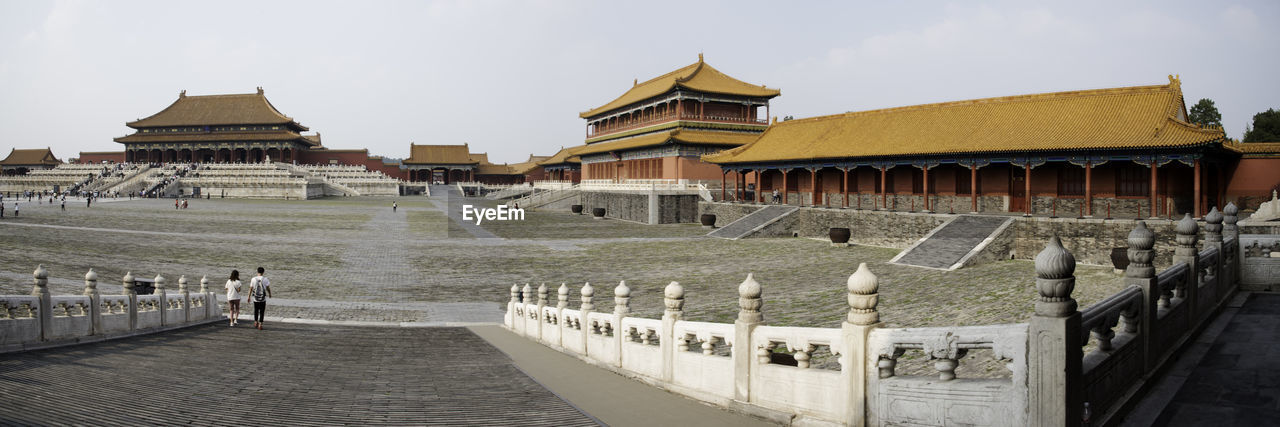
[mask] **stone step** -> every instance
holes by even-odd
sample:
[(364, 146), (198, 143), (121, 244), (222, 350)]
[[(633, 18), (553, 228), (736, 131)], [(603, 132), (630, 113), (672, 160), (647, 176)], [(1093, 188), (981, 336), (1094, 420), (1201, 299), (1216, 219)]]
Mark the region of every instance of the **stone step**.
[(980, 249), (983, 244), (993, 238), (1004, 229), (1005, 225), (1013, 221), (1013, 217), (973, 215), (960, 215), (934, 229), (922, 239), (896, 256), (890, 263), (913, 266), (951, 270), (961, 267), (966, 256)]
[(767, 206), (726, 225), (707, 234), (707, 236), (734, 240), (746, 237), (758, 230), (798, 210), (797, 206)]

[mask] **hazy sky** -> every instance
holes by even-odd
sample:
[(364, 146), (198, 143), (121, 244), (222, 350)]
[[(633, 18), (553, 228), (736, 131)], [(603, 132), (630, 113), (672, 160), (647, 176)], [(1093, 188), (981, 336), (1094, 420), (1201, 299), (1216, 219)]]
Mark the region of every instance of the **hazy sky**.
[(1180, 74), (1189, 106), (1202, 97), (1215, 99), (1230, 137), (1239, 138), (1255, 113), (1280, 106), (1280, 1), (1224, 2), (1198, 0), (1139, 2), (833, 2), (665, 1), (215, 2), (4, 2), (0, 7), (0, 149), (51, 147), (60, 158), (74, 157), (81, 151), (118, 151), (123, 147), (111, 139), (132, 132), (123, 123), (155, 113), (172, 103), (183, 88), (191, 95), (249, 93), (261, 85), (276, 108), (321, 134), (329, 148), (367, 148), (375, 155), (407, 157), (409, 144), (468, 144), (497, 162), (521, 162), (531, 153), (550, 155), (561, 147), (583, 144), (585, 123), (576, 114), (604, 104), (626, 91), (636, 77), (642, 81), (691, 63), (703, 52), (708, 63), (736, 78), (782, 90), (771, 106), (773, 115), (802, 117), (933, 102), (1040, 92), (1167, 83), (1167, 74)]

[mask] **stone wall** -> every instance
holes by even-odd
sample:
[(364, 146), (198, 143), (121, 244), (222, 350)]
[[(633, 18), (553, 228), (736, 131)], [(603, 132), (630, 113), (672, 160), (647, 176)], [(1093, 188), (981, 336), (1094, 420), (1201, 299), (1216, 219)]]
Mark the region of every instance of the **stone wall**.
[[(1033, 217), (1014, 217), (1015, 221), (965, 265), (973, 265), (990, 261), (1008, 259), (1032, 259), (1054, 235), (1059, 236), (1065, 246), (1073, 252), (1081, 263), (1093, 265), (1111, 266), (1111, 249), (1125, 246), (1128, 233), (1135, 227), (1136, 219), (1088, 219)], [(848, 227), (851, 231), (850, 243), (898, 248), (906, 248), (954, 215), (825, 208), (803, 208), (798, 211), (766, 227), (750, 237), (807, 237), (826, 238), (831, 227)], [(1155, 245), (1157, 267), (1170, 266), (1173, 248), (1173, 222), (1166, 219), (1143, 220), (1159, 237)], [(716, 227), (726, 225), (764, 206), (752, 204), (705, 203), (699, 203), (699, 213), (717, 214)]]
[[(215, 186), (200, 186), (200, 197), (221, 198), (278, 199), (286, 199), (301, 200), (324, 197), (324, 186), (320, 184), (300, 184), (298, 185), (286, 185), (258, 187), (238, 186), (219, 187)], [(189, 197), (193, 194), (194, 186), (184, 183), (180, 180), (178, 185), (171, 187), (171, 191), (181, 190), (181, 194), (185, 197)]]
[[(650, 224), (694, 223), (698, 221), (700, 196), (693, 194), (684, 194), (665, 192), (615, 192), (585, 191), (580, 194), (581, 203), (584, 207), (584, 212), (589, 213), (596, 207), (605, 208), (605, 217)], [(657, 212), (651, 216), (651, 207), (656, 208)]]

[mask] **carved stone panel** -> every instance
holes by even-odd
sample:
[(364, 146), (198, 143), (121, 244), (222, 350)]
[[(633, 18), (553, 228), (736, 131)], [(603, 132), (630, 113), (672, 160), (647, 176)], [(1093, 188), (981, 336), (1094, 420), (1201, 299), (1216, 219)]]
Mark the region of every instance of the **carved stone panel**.
[(1280, 235), (1244, 234), (1239, 236), (1240, 283), (1243, 290), (1280, 290)]

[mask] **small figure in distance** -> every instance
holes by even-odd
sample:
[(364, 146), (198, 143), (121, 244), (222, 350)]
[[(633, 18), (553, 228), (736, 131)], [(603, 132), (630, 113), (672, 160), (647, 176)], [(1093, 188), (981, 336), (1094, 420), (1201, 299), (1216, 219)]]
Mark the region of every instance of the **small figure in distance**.
[(264, 275), (265, 271), (263, 267), (257, 267), (257, 275), (251, 280), (250, 287), (250, 299), (254, 305), (254, 311), (255, 327), (260, 330), (263, 329), (263, 323), (265, 319), (265, 310), (267, 298), (271, 297), (271, 293), (269, 285), (270, 281)]
[(396, 212), (398, 207), (398, 205), (396, 201), (393, 201), (393, 212)]
[(224, 286), (227, 292), (227, 297), (229, 312), (229, 326), (234, 326), (238, 323), (238, 319), (240, 312), (240, 305), (241, 299), (240, 292), (242, 284), (240, 282), (238, 270), (233, 270), (228, 280)]

